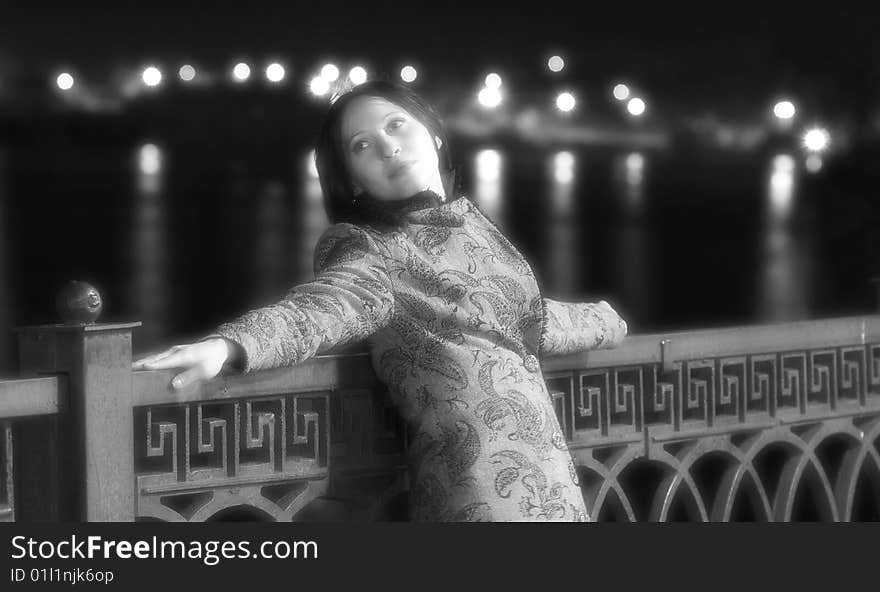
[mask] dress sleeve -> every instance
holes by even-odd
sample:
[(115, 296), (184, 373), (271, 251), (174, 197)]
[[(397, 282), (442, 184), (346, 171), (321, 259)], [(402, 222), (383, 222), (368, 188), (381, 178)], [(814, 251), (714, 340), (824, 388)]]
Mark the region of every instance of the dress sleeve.
[(250, 311), (232, 321), (220, 325), (213, 333), (239, 344), (242, 358), (236, 366), (244, 372), (294, 365), (330, 349), (367, 338), (387, 324), (393, 311), (394, 300), (391, 282), (379, 246), (367, 231), (351, 224), (344, 223), (331, 226), (319, 239), (315, 253), (315, 277), (313, 281), (295, 286), (277, 303)]
[(607, 302), (603, 300), (596, 303), (572, 303), (557, 301), (543, 297), (544, 309), (544, 318), (541, 339), (541, 354), (545, 356), (564, 355), (595, 349), (613, 348), (622, 342), (627, 333), (627, 324)]

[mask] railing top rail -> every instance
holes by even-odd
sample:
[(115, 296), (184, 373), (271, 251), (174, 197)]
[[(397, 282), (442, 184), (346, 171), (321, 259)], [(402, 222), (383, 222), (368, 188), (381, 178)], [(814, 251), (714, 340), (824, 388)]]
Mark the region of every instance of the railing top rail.
[(53, 376), (47, 377), (0, 380), (0, 419), (57, 414), (60, 408), (63, 394), (66, 390), (66, 381), (64, 377)]
[(87, 333), (109, 331), (116, 331), (122, 329), (134, 329), (143, 325), (139, 320), (134, 322), (106, 323), (62, 323), (14, 327), (12, 332), (19, 333), (50, 332), (67, 333), (76, 332)]
[(880, 315), (833, 318), (761, 325), (754, 325), (630, 336), (617, 348), (549, 358), (543, 363), (546, 371), (619, 365), (667, 362), (727, 356), (739, 356), (748, 354), (769, 353), (880, 342)]
[(304, 392), (340, 388), (363, 388), (370, 384), (374, 377), (368, 353), (319, 356), (295, 366), (257, 372), (251, 374), (220, 376), (212, 380), (195, 384), (188, 388), (177, 391), (170, 387), (171, 380), (178, 371), (141, 371), (133, 373), (133, 406), (156, 405), (260, 396), (293, 392)]
[[(728, 356), (789, 351), (880, 342), (880, 315), (871, 315), (760, 325), (755, 325), (629, 336), (620, 347), (544, 359), (543, 368), (548, 372), (583, 368), (666, 362)], [(155, 405), (261, 396), (289, 392), (365, 387), (374, 377), (367, 352), (315, 357), (297, 366), (258, 372), (252, 374), (222, 376), (180, 391), (173, 390), (169, 385), (176, 371), (144, 371), (134, 373), (133, 405)]]

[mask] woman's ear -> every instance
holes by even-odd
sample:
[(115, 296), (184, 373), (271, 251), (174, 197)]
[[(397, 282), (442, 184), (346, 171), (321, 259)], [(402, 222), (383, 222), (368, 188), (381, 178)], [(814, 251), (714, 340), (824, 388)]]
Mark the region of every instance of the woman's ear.
[(435, 136), (435, 142), (438, 150), (440, 149), (442, 145), (442, 140), (438, 137), (440, 136)]
[(359, 185), (355, 184), (353, 184), (352, 188), (353, 196), (357, 196), (361, 194), (365, 192), (364, 191)]

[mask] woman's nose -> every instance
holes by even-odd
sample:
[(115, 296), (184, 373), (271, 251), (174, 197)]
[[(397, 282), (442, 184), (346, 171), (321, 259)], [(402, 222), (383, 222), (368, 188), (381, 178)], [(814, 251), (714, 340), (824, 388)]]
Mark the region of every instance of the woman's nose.
[(401, 151), (401, 147), (397, 142), (387, 138), (384, 142), (382, 149), (382, 153), (383, 157), (388, 158), (394, 157), (398, 155)]

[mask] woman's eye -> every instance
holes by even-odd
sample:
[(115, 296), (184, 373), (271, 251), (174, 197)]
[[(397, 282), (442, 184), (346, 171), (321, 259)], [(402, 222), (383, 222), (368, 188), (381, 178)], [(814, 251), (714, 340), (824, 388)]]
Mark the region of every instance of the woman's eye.
[(388, 125), (390, 129), (396, 129), (402, 126), (405, 120), (401, 119), (394, 119), (390, 121)]
[(354, 144), (352, 148), (355, 153), (360, 152), (368, 147), (368, 143), (365, 141), (359, 141)]

